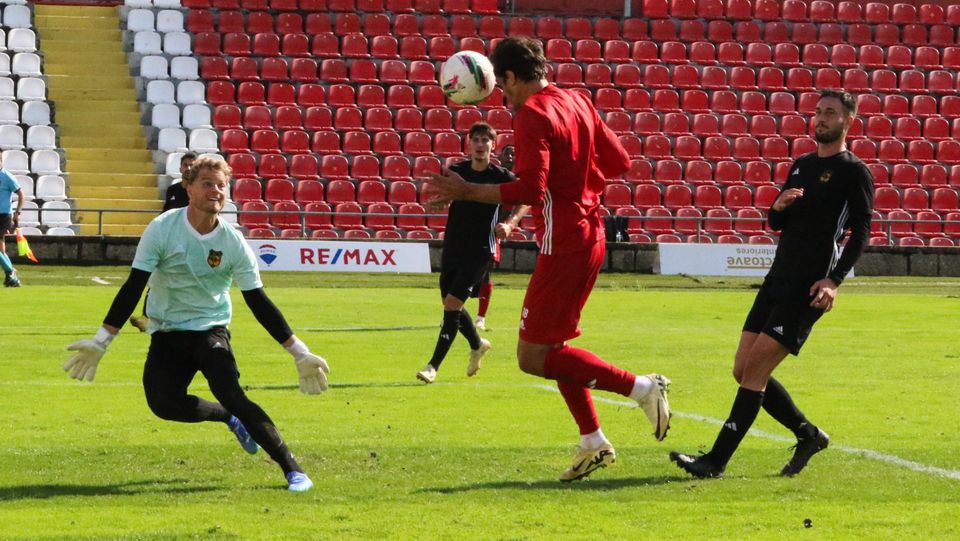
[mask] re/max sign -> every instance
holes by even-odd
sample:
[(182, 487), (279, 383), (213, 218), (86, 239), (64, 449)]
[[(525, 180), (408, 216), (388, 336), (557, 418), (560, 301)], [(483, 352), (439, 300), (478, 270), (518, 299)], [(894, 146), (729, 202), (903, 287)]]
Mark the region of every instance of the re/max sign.
[(355, 249), (310, 248), (302, 247), (299, 251), (301, 264), (320, 265), (352, 265), (396, 266), (395, 255), (396, 250), (390, 249)]

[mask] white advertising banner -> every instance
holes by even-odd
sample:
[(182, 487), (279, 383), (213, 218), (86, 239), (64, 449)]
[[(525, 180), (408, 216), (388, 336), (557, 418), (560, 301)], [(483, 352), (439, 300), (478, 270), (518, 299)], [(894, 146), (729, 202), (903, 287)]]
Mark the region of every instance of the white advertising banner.
[(429, 245), (425, 243), (407, 243), (328, 241), (300, 240), (248, 239), (261, 271), (351, 272), (392, 273), (431, 273)]
[(660, 273), (666, 275), (680, 274), (714, 276), (765, 276), (774, 259), (777, 245), (721, 244), (696, 244), (662, 243), (659, 246), (659, 259)]
[[(777, 245), (723, 244), (698, 244), (660, 243), (659, 248), (659, 273), (665, 275), (675, 275), (679, 274), (713, 276), (765, 276), (773, 262), (777, 250)], [(853, 270), (847, 275), (853, 277)]]

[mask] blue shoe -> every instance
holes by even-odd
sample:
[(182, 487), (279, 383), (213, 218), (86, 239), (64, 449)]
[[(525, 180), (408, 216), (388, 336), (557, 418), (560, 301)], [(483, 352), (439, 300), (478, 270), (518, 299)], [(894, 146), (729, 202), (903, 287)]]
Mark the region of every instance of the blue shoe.
[(288, 483), (288, 490), (294, 492), (304, 492), (308, 491), (313, 487), (313, 483), (309, 477), (305, 473), (293, 471), (286, 474), (286, 479)]
[(232, 415), (227, 424), (230, 429), (234, 434), (242, 447), (248, 454), (256, 454), (260, 448), (258, 444), (248, 432), (240, 420), (233, 416)]

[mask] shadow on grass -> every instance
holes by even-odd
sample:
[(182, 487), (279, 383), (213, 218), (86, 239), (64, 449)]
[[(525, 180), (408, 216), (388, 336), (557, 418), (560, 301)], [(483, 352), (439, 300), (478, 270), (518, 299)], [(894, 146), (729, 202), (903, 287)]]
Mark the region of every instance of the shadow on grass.
[(209, 492), (220, 490), (218, 486), (184, 486), (180, 484), (190, 482), (184, 479), (175, 479), (171, 480), (146, 480), (122, 483), (96, 485), (88, 484), (55, 484), (0, 486), (0, 502), (31, 499), (49, 499), (59, 497), (84, 496), (130, 496), (161, 493), (170, 495)]
[(556, 480), (524, 481), (506, 481), (475, 483), (465, 485), (449, 487), (428, 487), (417, 490), (418, 493), (430, 493), (451, 494), (483, 490), (545, 490), (606, 491), (637, 487), (654, 486), (675, 482), (683, 479), (677, 476), (655, 476), (653, 477), (641, 477), (606, 479), (590, 479), (572, 483), (564, 483)]

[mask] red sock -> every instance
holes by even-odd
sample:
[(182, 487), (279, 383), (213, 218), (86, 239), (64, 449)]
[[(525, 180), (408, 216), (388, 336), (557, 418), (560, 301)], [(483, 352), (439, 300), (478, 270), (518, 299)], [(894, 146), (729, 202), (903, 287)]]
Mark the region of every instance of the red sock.
[(482, 284), (480, 289), (478, 303), (478, 311), (477, 313), (478, 317), (485, 317), (490, 301), (491, 293), (492, 295), (493, 286), (492, 282)]
[(560, 382), (558, 382), (558, 388), (578, 426), (581, 435), (590, 434), (600, 429), (596, 411), (593, 403), (591, 394), (589, 389), (578, 385)]
[(628, 397), (633, 388), (637, 376), (604, 361), (590, 351), (565, 345), (563, 347), (551, 350), (547, 354), (544, 364), (544, 377), (565, 383), (612, 392)]

